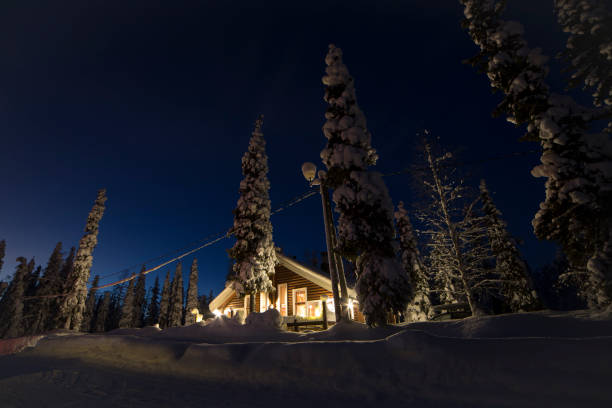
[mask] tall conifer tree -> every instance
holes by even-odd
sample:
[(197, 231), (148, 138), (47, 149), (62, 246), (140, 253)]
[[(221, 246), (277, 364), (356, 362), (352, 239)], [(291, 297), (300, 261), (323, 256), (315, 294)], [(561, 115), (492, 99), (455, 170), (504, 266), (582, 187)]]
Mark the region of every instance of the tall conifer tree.
[(352, 260), (356, 260), (357, 282), (356, 289), (361, 309), (369, 326), (386, 324), (388, 313), (403, 313), (410, 298), (411, 289), (408, 277), (396, 260), (392, 242), (394, 234), (393, 221), (393, 205), (381, 174), (366, 169), (376, 163), (377, 155), (371, 144), (371, 135), (367, 129), (365, 117), (357, 104), (354, 82), (342, 60), (342, 51), (331, 44), (325, 60), (327, 65), (326, 74), (322, 80), (326, 87), (324, 99), (328, 104), (323, 132), (328, 141), (320, 156), (328, 169), (325, 181), (328, 187), (334, 188), (333, 199), (339, 214), (338, 227), (338, 252)]
[(64, 297), (60, 303), (58, 321), (63, 328), (76, 330), (80, 330), (81, 326), (87, 293), (87, 285), (93, 260), (93, 251), (97, 243), (97, 239), (99, 224), (105, 209), (104, 205), (107, 199), (105, 194), (106, 190), (102, 189), (98, 191), (97, 198), (87, 220), (85, 228), (85, 234), (80, 240), (74, 263), (74, 268), (71, 274), (67, 279), (67, 285), (68, 295)]
[(92, 285), (91, 289), (90, 289), (86, 300), (82, 323), (81, 331), (85, 332), (89, 332), (93, 330), (95, 306), (96, 306), (96, 288), (99, 283), (99, 275), (95, 275)]
[(144, 327), (144, 322), (146, 307), (146, 275), (143, 273), (146, 269), (144, 265), (143, 265), (140, 273), (137, 279), (134, 290), (134, 320), (132, 326), (135, 327)]
[(35, 294), (37, 298), (30, 301), (37, 306), (32, 311), (31, 333), (41, 333), (54, 328), (54, 321), (57, 310), (58, 298), (52, 296), (64, 294), (64, 281), (62, 278), (61, 273), (63, 262), (62, 247), (62, 243), (58, 241), (48, 261)]
[(398, 204), (397, 210), (394, 214), (399, 237), (400, 249), (400, 255), (403, 267), (407, 274), (409, 275), (413, 292), (406, 311), (406, 317), (408, 321), (422, 321), (427, 320), (432, 316), (432, 312), (430, 297), (430, 288), (416, 240), (408, 213), (404, 206), (403, 201)]
[(27, 335), (33, 333), (32, 327), (33, 315), (36, 305), (34, 301), (31, 297), (34, 296), (38, 282), (41, 270), (41, 266), (36, 267), (34, 257), (29, 261), (27, 274), (24, 278), (24, 306), (23, 311), (24, 315), (23, 324), (24, 330), (23, 334)]
[(108, 316), (106, 324), (106, 330), (111, 330), (115, 329), (119, 327), (119, 322), (121, 318), (122, 314), (121, 312), (123, 303), (124, 295), (126, 291), (126, 284), (121, 284), (114, 287), (110, 296), (110, 300), (109, 307)]
[(6, 291), (6, 293), (0, 301), (0, 337), (8, 338), (21, 336), (24, 332), (23, 321), (24, 281), (28, 271), (28, 263), (26, 258), (20, 257), (16, 259), (19, 264), (9, 286)]
[(191, 267), (186, 301), (185, 324), (190, 325), (196, 323), (196, 315), (191, 312), (195, 309), (198, 309), (198, 312), (202, 312), (201, 311), (198, 304), (198, 269), (197, 260), (198, 259), (194, 258)]
[(155, 282), (153, 287), (151, 290), (151, 294), (147, 309), (146, 319), (146, 323), (149, 327), (159, 323), (159, 319), (160, 315), (159, 310), (159, 277), (156, 276)]
[(488, 266), (491, 258), (487, 238), (487, 232), (482, 216), (475, 211), (476, 200), (471, 202), (467, 200), (471, 195), (461, 179), (453, 174), (452, 166), (447, 161), (452, 158), (452, 154), (448, 153), (435, 152), (430, 140), (425, 140), (424, 155), (429, 168), (421, 181), (426, 189), (429, 199), (423, 209), (418, 214), (420, 220), (425, 226), (423, 234), (429, 237), (427, 245), (429, 249), (428, 258), (428, 268), (433, 275), (442, 304), (459, 303), (467, 303), (473, 316), (483, 312), (477, 298), (479, 293), (492, 292), (496, 286), (487, 278), (490, 273)]
[(184, 297), (184, 292), (182, 268), (182, 263), (178, 261), (171, 287), (171, 291), (168, 316), (168, 327), (175, 327), (182, 325)]
[(111, 293), (108, 291), (103, 293), (102, 297), (98, 299), (98, 303), (96, 309), (95, 318), (95, 322), (93, 330), (95, 332), (102, 332), (106, 331), (109, 316), (111, 300)]
[(121, 309), (121, 317), (119, 321), (119, 328), (129, 328), (133, 327), (134, 317), (135, 312), (134, 295), (134, 283), (135, 279), (130, 279), (127, 287), (123, 301)]
[(169, 327), (170, 296), (171, 296), (170, 275), (170, 271), (168, 270), (166, 275), (162, 289), (159, 311), (159, 322), (160, 328), (164, 329)]
[(529, 49), (523, 37), (523, 25), (514, 21), (504, 21), (500, 18), (505, 2), (493, 0), (461, 0), (466, 18), (463, 23), (481, 51), (471, 62), (488, 75), (492, 87), (505, 93), (495, 113), (508, 115), (508, 120), (518, 125), (527, 124), (527, 139), (540, 142), (542, 149), (541, 163), (532, 170), (532, 176), (546, 178), (546, 196), (532, 222), (536, 237), (557, 242), (563, 249), (570, 264), (570, 273), (581, 276), (588, 285), (587, 295), (590, 307), (606, 307), (612, 303), (612, 208), (609, 204), (612, 200), (612, 141), (607, 133), (594, 129), (597, 125), (596, 120), (611, 116), (609, 110), (597, 110), (578, 105), (571, 97), (551, 93), (545, 80), (548, 70), (546, 57), (542, 56), (539, 49)]
[(248, 149), (242, 157), (242, 172), (244, 177), (240, 184), (240, 196), (234, 214), (234, 224), (231, 231), (236, 238), (236, 244), (229, 251), (230, 256), (234, 259), (233, 270), (236, 278), (233, 282), (234, 288), (239, 296), (251, 295), (249, 308), (250, 312), (255, 312), (255, 295), (259, 292), (269, 293), (274, 290), (272, 279), (277, 261), (272, 234), (273, 229), (270, 220), (271, 205), (269, 195), (270, 184), (267, 177), (268, 169), (268, 162), (262, 130), (263, 122), (263, 114), (257, 120), (250, 140)]
[(555, 0), (555, 10), (559, 22), (565, 32), (569, 33), (566, 49), (560, 54), (568, 66), (566, 70), (570, 72), (569, 85), (573, 87), (582, 85), (584, 89), (591, 89), (594, 105), (599, 106), (605, 105), (612, 106), (612, 45), (612, 12), (606, 8), (603, 0)]
[(529, 273), (527, 265), (520, 255), (516, 242), (507, 231), (506, 224), (501, 218), (501, 213), (494, 204), (484, 180), (480, 182), (480, 195), (492, 253), (496, 263), (495, 267), (497, 275), (501, 281), (500, 290), (511, 312), (534, 310), (539, 303)]
[[(42, 266), (38, 265), (28, 276), (26, 280), (27, 283), (25, 287), (25, 297), (35, 296), (36, 290), (39, 284), (40, 275), (42, 271)], [(34, 258), (30, 262), (34, 263)], [(35, 302), (28, 302), (32, 304)]]

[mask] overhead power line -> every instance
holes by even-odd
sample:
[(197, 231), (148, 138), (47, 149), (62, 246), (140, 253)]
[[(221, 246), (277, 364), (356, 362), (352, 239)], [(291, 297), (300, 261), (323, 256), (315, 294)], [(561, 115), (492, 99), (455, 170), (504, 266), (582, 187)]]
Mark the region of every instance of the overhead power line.
[[(139, 274), (148, 274), (209, 246), (214, 244), (232, 235), (231, 228), (227, 231), (209, 235), (182, 248), (146, 261), (116, 272), (100, 276), (101, 279), (123, 273), (124, 274), (140, 265), (159, 260), (176, 253), (184, 252), (154, 267), (141, 272), (135, 273), (126, 278), (103, 285), (92, 288), (98, 290), (124, 283), (136, 278)], [(493, 156), (477, 160), (457, 162), (448, 162), (440, 167), (459, 167), (469, 165), (480, 164), (492, 161), (522, 156), (538, 152), (538, 150), (528, 150), (530, 151), (513, 152), (502, 155)], [(275, 210), (271, 211), (270, 215), (274, 215), (283, 211), (293, 206), (318, 193), (316, 190), (311, 189), (285, 202)], [(427, 167), (421, 167), (411, 166), (395, 172), (382, 174), (386, 177), (389, 176), (399, 175), (421, 170), (427, 170)], [(26, 299), (60, 297), (68, 295), (67, 293), (63, 294), (23, 297)], [(195, 244), (199, 244), (196, 248), (185, 251), (185, 249), (193, 247)]]
[[(108, 284), (98, 286), (91, 289), (102, 289), (127, 282), (135, 278), (141, 274), (148, 274), (189, 255), (194, 253), (204, 248), (214, 244), (232, 235), (231, 229), (223, 233), (214, 234), (214, 238), (209, 240), (195, 248), (183, 253), (180, 255), (173, 258), (154, 267), (138, 273), (135, 273), (128, 277)], [(271, 216), (277, 214), (318, 193), (312, 190), (309, 190), (287, 201), (275, 210), (271, 212)], [(104, 278), (126, 271), (125, 270), (113, 273), (104, 276)], [(173, 252), (174, 253), (181, 251), (181, 249)], [(200, 240), (195, 242), (200, 242), (204, 240)], [(212, 235), (209, 235), (206, 239)], [(154, 259), (160, 259), (160, 257)]]

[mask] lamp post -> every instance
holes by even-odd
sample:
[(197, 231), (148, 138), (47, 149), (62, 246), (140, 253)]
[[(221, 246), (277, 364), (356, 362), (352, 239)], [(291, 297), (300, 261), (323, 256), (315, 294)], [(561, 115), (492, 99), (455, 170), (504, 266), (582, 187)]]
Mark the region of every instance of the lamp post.
[[(328, 258), (328, 262), (334, 300), (334, 305), (336, 320), (337, 322), (344, 319), (348, 320), (348, 294), (342, 261), (340, 256), (334, 250), (336, 243), (336, 233), (333, 224), (333, 220), (329, 196), (329, 190), (325, 182), (325, 178), (326, 172), (322, 170), (317, 173), (315, 164), (307, 162), (302, 165), (302, 173), (311, 186), (319, 185), (322, 203), (326, 242)], [(341, 297), (338, 288), (339, 283), (341, 290)], [(315, 180), (315, 174), (319, 176)]]

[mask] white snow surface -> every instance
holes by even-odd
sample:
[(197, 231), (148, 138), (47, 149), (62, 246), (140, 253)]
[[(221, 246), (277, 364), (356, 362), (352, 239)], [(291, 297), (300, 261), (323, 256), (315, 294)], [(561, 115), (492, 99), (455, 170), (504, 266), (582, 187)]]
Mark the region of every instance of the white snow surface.
[[(325, 331), (301, 334), (282, 331), (276, 327), (273, 314), (255, 316), (250, 324), (241, 325), (235, 320), (222, 318), (189, 326), (160, 330), (154, 327), (116, 330), (105, 334), (79, 334), (67, 331), (40, 336), (0, 341), (0, 399), (2, 407), (265, 407), (282, 404), (300, 407), (324, 406), (349, 407), (375, 406), (450, 407), (612, 407), (612, 389), (609, 385), (612, 367), (612, 313), (595, 316), (585, 312), (553, 312), (547, 311), (474, 318), (444, 322), (423, 322), (369, 329), (358, 322), (341, 323)], [(25, 346), (21, 352), (15, 343)]]

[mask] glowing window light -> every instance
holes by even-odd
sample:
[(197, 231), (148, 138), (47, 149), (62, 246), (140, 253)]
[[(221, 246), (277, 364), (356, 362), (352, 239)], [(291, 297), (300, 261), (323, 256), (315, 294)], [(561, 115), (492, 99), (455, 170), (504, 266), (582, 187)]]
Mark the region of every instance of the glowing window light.
[(307, 317), (312, 318), (317, 318), (322, 316), (322, 304), (321, 300), (317, 300), (313, 301), (308, 301), (307, 303), (308, 315)]
[(296, 305), (296, 315), (300, 317), (305, 317), (307, 316), (307, 312), (306, 305), (304, 304), (299, 304), (301, 305)]
[(334, 299), (332, 298), (327, 298), (326, 302), (327, 310), (332, 313), (335, 312), (334, 305)]
[(201, 322), (203, 319), (203, 315), (201, 314), (199, 314), (199, 310), (196, 308), (194, 308), (189, 312), (193, 315), (195, 315), (195, 321), (197, 322)]
[(214, 314), (216, 318), (220, 317), (223, 313), (217, 309), (216, 308), (213, 312), (213, 314)]
[(349, 315), (350, 319), (354, 319), (354, 304), (352, 299), (349, 299), (348, 303), (349, 311)]

